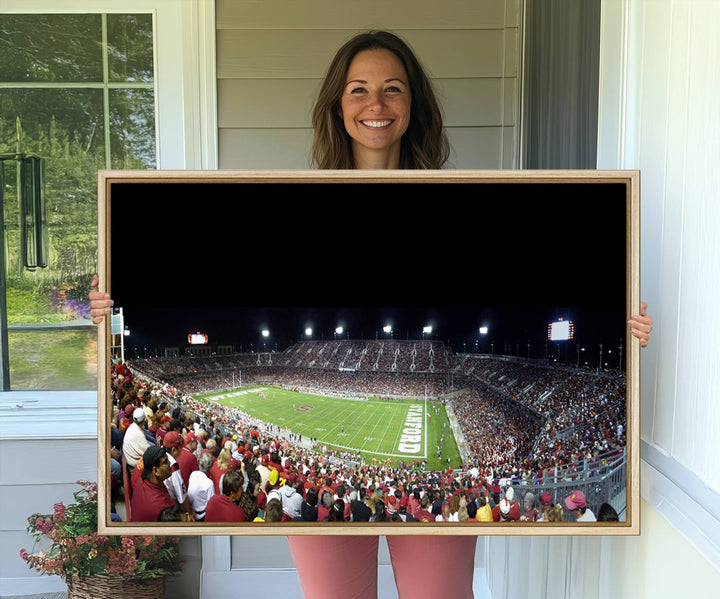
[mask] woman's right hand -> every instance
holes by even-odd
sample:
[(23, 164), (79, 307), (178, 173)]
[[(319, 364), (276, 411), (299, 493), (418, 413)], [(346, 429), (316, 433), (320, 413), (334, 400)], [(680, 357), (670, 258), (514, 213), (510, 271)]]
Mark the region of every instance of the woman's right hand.
[(94, 323), (99, 324), (102, 322), (105, 316), (111, 314), (112, 307), (114, 303), (109, 294), (98, 290), (99, 279), (97, 275), (94, 275), (91, 285), (92, 289), (89, 294), (90, 306), (90, 314)]
[(640, 345), (642, 347), (647, 347), (652, 328), (653, 320), (646, 312), (647, 306), (646, 302), (641, 302), (639, 314), (632, 316), (631, 320), (627, 321), (633, 335), (639, 339)]

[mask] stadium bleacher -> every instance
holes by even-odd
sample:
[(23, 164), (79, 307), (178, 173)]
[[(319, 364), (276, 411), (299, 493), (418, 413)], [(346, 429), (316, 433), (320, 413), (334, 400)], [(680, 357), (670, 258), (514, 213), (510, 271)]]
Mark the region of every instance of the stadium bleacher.
[[(625, 509), (625, 376), (621, 373), (582, 370), (546, 361), (473, 354), (457, 355), (438, 341), (332, 341), (304, 341), (283, 352), (135, 359), (129, 365), (137, 385), (146, 387), (147, 397), (166, 400), (184, 415), (183, 435), (205, 426), (221, 450), (229, 438), (235, 447), (244, 446), (243, 458), (252, 470), (263, 456), (276, 454), (287, 480), (325, 484), (324, 475), (330, 472), (335, 493), (340, 482), (355, 492), (361, 486), (386, 501), (400, 488), (402, 496), (416, 489), (448, 499), (459, 493), (476, 504), (483, 493), (495, 507), (510, 487), (518, 490), (516, 497), (522, 503), (529, 492), (540, 514), (539, 496), (550, 492), (554, 504), (561, 504), (562, 495), (581, 488), (591, 509), (597, 512), (602, 504), (610, 502), (620, 515)], [(299, 443), (295, 434), (270, 422), (259, 422), (250, 415), (228, 417), (222, 406), (193, 397), (204, 392), (241, 386), (269, 385), (372, 397), (441, 397), (454, 417), (456, 438), (463, 449), (461, 466), (428, 472), (376, 462), (364, 463), (356, 454)], [(118, 412), (124, 409), (123, 402), (141, 403), (135, 394), (117, 398)]]

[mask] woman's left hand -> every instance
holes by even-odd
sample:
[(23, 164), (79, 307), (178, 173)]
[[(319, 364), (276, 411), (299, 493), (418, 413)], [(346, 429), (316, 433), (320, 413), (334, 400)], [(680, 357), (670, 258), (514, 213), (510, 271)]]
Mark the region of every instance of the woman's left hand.
[(641, 302), (640, 309), (640, 314), (634, 316), (628, 321), (628, 325), (630, 328), (633, 335), (640, 340), (640, 347), (647, 347), (653, 321), (652, 317), (646, 314), (647, 305), (646, 302)]

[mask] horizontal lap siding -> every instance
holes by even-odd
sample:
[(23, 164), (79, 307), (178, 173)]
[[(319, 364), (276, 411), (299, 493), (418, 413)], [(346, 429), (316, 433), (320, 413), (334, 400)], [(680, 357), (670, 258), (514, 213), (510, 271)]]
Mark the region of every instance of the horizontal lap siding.
[[(220, 169), (309, 169), (309, 151), (312, 138), (310, 115), (323, 75), (336, 49), (357, 32), (372, 28), (386, 28), (397, 32), (412, 46), (435, 82), (443, 106), (447, 130), (453, 149), (450, 168), (511, 168), (516, 165), (519, 56), (519, 1), (513, 0), (456, 1), (441, 4), (426, 2), (278, 2), (272, 3), (220, 0), (217, 4), (217, 50), (219, 157)], [(370, 15), (382, 15), (382, 22), (372, 22)]]
[(66, 503), (74, 501), (72, 494), (80, 489), (76, 480), (97, 481), (97, 441), (93, 439), (58, 439), (45, 441), (34, 440), (0, 440), (0, 507), (0, 534), (4, 541), (0, 548), (0, 579), (26, 577), (33, 574), (19, 556), (19, 548), (33, 549), (33, 539), (26, 531), (27, 517), (34, 513), (52, 514), (54, 504), (62, 501)]
[(336, 29), (383, 28), (392, 30), (437, 28), (442, 29), (474, 28), (478, 29), (503, 27), (506, 21), (518, 22), (519, 3), (514, 0), (445, 0), (441, 2), (431, 2), (412, 0), (396, 0), (392, 2), (385, 0), (314, 0), (306, 2), (294, 0), (280, 0), (272, 2), (261, 0), (218, 0), (216, 19), (218, 29)]

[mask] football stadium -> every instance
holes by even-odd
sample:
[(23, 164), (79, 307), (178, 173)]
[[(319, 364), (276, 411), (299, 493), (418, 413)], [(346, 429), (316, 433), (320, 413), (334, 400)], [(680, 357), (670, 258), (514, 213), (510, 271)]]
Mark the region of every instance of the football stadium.
[[(589, 512), (589, 519), (626, 520), (626, 379), (622, 369), (584, 366), (579, 361), (456, 351), (447, 343), (434, 339), (306, 340), (293, 343), (283, 350), (245, 351), (207, 345), (207, 337), (200, 334), (199, 343), (164, 351), (166, 355), (115, 361), (111, 378), (116, 412), (113, 432), (140, 426), (149, 442), (162, 446), (177, 459), (184, 478), (174, 487), (166, 482), (175, 501), (175, 516), (163, 515), (164, 520), (179, 519), (178, 506), (185, 506), (195, 521), (206, 521), (207, 493), (224, 496), (223, 478), (230, 471), (242, 472), (239, 496), (231, 496), (238, 511), (226, 521), (337, 521), (345, 521), (572, 522)], [(128, 468), (113, 468), (114, 497), (125, 495), (125, 517), (131, 520), (133, 488), (143, 467), (141, 454), (130, 455), (124, 446), (121, 458)], [(141, 408), (141, 423), (131, 415)]]

